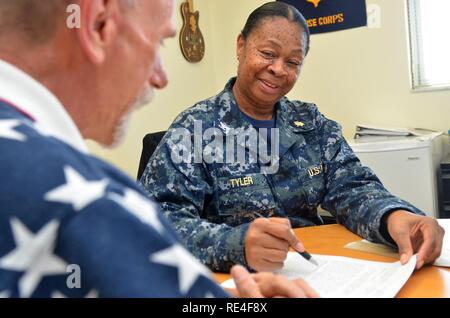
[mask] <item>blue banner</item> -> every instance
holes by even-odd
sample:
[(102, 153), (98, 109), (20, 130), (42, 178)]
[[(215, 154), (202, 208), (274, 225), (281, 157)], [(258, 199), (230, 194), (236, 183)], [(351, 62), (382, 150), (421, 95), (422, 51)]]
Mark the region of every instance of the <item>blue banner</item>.
[(365, 0), (278, 0), (295, 6), (304, 16), (308, 23), (311, 33), (311, 34), (329, 32), (365, 26), (367, 25), (367, 16)]

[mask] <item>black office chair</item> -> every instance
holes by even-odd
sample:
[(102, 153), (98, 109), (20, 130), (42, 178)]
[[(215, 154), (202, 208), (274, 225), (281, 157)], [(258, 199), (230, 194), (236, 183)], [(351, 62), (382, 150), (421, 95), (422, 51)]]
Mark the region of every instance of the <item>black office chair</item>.
[(335, 217), (329, 216), (321, 216), (324, 223), (324, 225), (335, 224), (337, 224), (337, 221)]
[(319, 213), (325, 225), (332, 224), (336, 224), (337, 222), (337, 221), (336, 217), (332, 216), (329, 212), (326, 211), (321, 208), (319, 208)]
[(139, 181), (147, 165), (150, 158), (157, 147), (164, 136), (166, 132), (167, 131), (160, 131), (162, 132), (151, 133), (146, 135), (143, 139), (143, 147), (141, 155), (139, 167), (137, 176), (137, 180)]

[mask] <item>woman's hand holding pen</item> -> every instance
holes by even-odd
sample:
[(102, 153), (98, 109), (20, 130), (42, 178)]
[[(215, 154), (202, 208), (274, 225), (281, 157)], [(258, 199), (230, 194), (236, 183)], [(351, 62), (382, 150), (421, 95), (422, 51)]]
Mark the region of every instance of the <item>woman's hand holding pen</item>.
[(251, 268), (257, 271), (273, 271), (282, 268), (291, 246), (299, 252), (305, 251), (303, 245), (296, 236), (291, 227), (290, 221), (286, 218), (257, 218), (250, 225), (245, 240), (245, 255), (247, 263)]

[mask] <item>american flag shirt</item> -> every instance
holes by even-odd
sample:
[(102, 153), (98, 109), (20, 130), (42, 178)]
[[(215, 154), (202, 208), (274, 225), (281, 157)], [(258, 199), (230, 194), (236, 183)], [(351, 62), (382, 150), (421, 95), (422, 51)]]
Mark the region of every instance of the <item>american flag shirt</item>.
[(0, 292), (0, 297), (214, 297), (227, 297), (226, 293), (211, 278), (211, 273), (181, 246), (175, 233), (155, 206), (135, 182), (107, 163), (90, 155), (78, 130), (60, 103), (45, 87), (17, 68), (0, 60)]

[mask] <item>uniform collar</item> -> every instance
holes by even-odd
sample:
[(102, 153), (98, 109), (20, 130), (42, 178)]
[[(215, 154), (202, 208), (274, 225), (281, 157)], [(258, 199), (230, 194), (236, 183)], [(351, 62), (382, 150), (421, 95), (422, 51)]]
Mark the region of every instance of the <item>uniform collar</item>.
[(84, 153), (89, 152), (80, 132), (71, 118), (63, 106), (55, 96), (44, 86), (27, 74), (18, 68), (0, 59), (0, 98), (34, 121), (39, 130), (64, 142)]
[[(276, 105), (276, 111), (277, 121), (276, 126), (279, 130), (279, 158), (281, 158), (289, 149), (295, 145), (305, 145), (305, 140), (303, 134), (311, 131), (316, 128), (316, 123), (309, 109), (301, 102), (291, 102), (284, 96)], [(236, 79), (235, 77), (229, 80), (224, 89), (220, 94), (217, 101), (218, 105), (215, 109), (215, 126), (222, 130), (225, 136), (229, 136), (243, 134), (252, 128), (251, 124), (245, 119), (239, 110), (232, 89)], [(245, 140), (241, 140), (242, 146), (248, 149), (248, 146)]]
[[(237, 103), (232, 90), (236, 80), (236, 77), (232, 77), (225, 86), (224, 90), (219, 94), (218, 107), (216, 107), (216, 126), (223, 131), (225, 135), (233, 134), (237, 134), (243, 130), (247, 129), (252, 126), (243, 116), (239, 110)], [(311, 131), (315, 129), (316, 124), (309, 111), (305, 108), (291, 102), (284, 96), (276, 105), (276, 112), (277, 122), (276, 127), (282, 129), (287, 129), (294, 133), (303, 133)]]
[(224, 89), (219, 95), (218, 104), (220, 106), (215, 108), (215, 113), (216, 127), (222, 130), (225, 136), (237, 135), (247, 130), (253, 126), (244, 118), (244, 117), (239, 109), (234, 95), (232, 89), (236, 80), (235, 76), (229, 80)]

